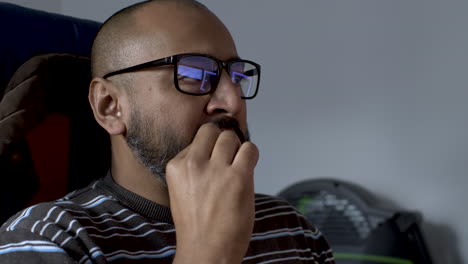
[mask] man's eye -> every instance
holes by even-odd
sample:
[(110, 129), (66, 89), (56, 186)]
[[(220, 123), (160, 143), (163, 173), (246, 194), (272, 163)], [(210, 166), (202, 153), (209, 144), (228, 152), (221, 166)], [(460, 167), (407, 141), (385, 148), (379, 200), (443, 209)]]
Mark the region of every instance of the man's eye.
[(182, 75), (178, 75), (178, 80), (179, 86), (184, 87), (184, 89), (193, 89), (196, 87), (200, 87), (202, 82), (202, 80), (188, 76)]
[(188, 82), (200, 82), (200, 80), (189, 76), (179, 75), (178, 74), (178, 79), (179, 81)]
[(234, 84), (239, 84), (246, 79), (247, 76), (246, 76), (242, 74), (237, 72), (233, 72), (232, 75), (231, 79)]
[(241, 78), (237, 78), (233, 80), (233, 83), (235, 84), (239, 84), (243, 81), (242, 80)]
[(198, 82), (200, 82), (203, 76), (203, 70), (196, 68), (188, 66), (183, 65), (179, 65), (178, 68), (178, 80), (181, 81), (189, 83)]

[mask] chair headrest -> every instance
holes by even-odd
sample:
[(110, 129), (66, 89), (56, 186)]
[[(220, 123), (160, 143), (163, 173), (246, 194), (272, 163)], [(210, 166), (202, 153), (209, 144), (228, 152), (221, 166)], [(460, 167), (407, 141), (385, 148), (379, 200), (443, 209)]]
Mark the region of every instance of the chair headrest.
[(32, 57), (40, 54), (53, 53), (65, 53), (89, 56), (93, 40), (99, 28), (100, 23), (93, 21), (87, 20), (31, 9), (8, 3), (0, 3), (0, 31), (2, 35), (0, 45), (0, 100), (3, 96), (5, 87), (13, 74), (17, 69), (22, 64)]
[(90, 62), (88, 58), (73, 55), (63, 54), (49, 54), (35, 57), (28, 61), (18, 69), (8, 85), (3, 99), (0, 103), (0, 154), (4, 151), (10, 143), (22, 138), (33, 128), (44, 119), (47, 114), (54, 112), (64, 114), (71, 117), (82, 116), (87, 116), (91, 126), (97, 126), (92, 117), (91, 110), (88, 103), (87, 97), (90, 78)]

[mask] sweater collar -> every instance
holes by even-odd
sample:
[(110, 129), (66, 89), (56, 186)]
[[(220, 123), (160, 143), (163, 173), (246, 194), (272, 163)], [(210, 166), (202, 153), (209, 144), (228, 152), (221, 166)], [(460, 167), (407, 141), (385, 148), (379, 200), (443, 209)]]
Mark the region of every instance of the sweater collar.
[(173, 224), (173, 220), (171, 215), (170, 208), (151, 201), (141, 196), (126, 189), (115, 182), (109, 170), (106, 176), (98, 183), (96, 187), (99, 187), (118, 200), (118, 202), (129, 209), (138, 213), (147, 218), (161, 222)]

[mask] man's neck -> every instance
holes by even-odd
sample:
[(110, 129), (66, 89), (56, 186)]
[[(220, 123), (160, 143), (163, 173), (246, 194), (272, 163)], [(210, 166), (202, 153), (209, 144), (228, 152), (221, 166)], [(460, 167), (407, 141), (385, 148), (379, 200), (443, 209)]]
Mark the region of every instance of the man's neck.
[(169, 196), (167, 186), (155, 176), (134, 157), (128, 149), (119, 149), (112, 146), (112, 161), (111, 170), (112, 176), (115, 182), (124, 188), (149, 200), (164, 206), (169, 207)]

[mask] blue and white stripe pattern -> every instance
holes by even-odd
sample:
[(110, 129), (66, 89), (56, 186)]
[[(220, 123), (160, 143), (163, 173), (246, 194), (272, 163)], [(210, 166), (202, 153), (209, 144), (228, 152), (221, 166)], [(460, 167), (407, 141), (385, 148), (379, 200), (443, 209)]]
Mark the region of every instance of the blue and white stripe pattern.
[(14, 230), (16, 225), (21, 222), (21, 221), (29, 216), (31, 211), (34, 207), (34, 206), (31, 207), (23, 211), (20, 216), (13, 221), (12, 224), (7, 227), (7, 231), (11, 231)]
[(46, 241), (36, 240), (27, 240), (17, 243), (12, 243), (0, 246), (0, 255), (17, 252), (23, 252), (28, 251), (32, 252), (53, 253), (59, 252), (61, 253), (65, 253), (65, 251), (61, 248), (54, 244)]
[[(129, 194), (109, 187), (109, 180), (103, 179), (85, 189), (71, 194), (55, 202), (42, 204), (28, 208), (4, 224), (0, 230), (0, 263), (15, 263), (15, 259), (25, 254), (32, 260), (36, 257), (50, 263), (67, 263), (71, 260), (79, 264), (102, 263), (167, 263), (171, 263), (176, 251), (175, 241), (176, 231), (171, 219), (169, 209), (141, 199), (137, 201), (134, 194)], [(333, 264), (334, 260), (331, 251), (319, 230), (311, 226), (303, 216), (287, 203), (278, 198), (258, 194), (255, 201), (256, 205), (255, 224), (249, 248), (243, 262), (244, 264), (259, 263), (302, 263)]]

